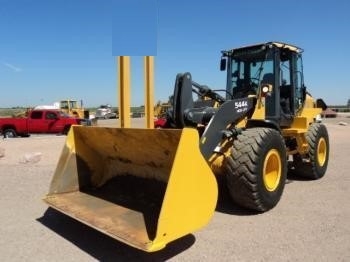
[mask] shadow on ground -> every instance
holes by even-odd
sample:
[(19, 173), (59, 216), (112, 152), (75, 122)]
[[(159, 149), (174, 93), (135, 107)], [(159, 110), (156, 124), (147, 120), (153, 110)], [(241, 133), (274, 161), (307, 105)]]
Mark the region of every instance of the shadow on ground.
[(251, 216), (260, 214), (260, 212), (244, 208), (234, 203), (229, 194), (226, 184), (226, 180), (224, 176), (217, 176), (216, 178), (217, 180), (219, 192), (217, 205), (216, 207), (216, 211), (219, 212), (232, 215), (245, 216)]
[[(226, 181), (224, 177), (220, 177), (216, 177), (219, 189), (219, 193), (217, 205), (216, 210), (217, 212), (221, 212), (226, 214), (242, 216), (249, 216), (258, 215), (262, 213), (257, 211), (251, 210), (248, 209), (240, 206), (234, 203), (230, 196), (226, 185)], [(286, 186), (291, 183), (298, 181), (299, 182), (307, 182), (311, 180), (304, 178), (297, 174), (292, 172), (288, 172), (286, 182)]]
[(287, 179), (286, 184), (291, 183), (295, 182), (293, 181), (308, 182), (312, 180), (307, 178), (300, 176), (302, 175), (299, 175), (293, 171), (289, 171), (287, 175)]
[(90, 255), (99, 261), (164, 261), (169, 259), (184, 251), (193, 245), (195, 241), (195, 237), (191, 234), (181, 238), (168, 244), (166, 248), (157, 252), (149, 253), (136, 249), (114, 239), (63, 214), (51, 208), (48, 208), (42, 217), (38, 218), (37, 221), (48, 228), (72, 243), (82, 250)]
[[(52, 208), (48, 208), (42, 217), (38, 218), (37, 221), (72, 243), (76, 246), (96, 259), (100, 261), (165, 261), (183, 252), (189, 248), (195, 243), (195, 239), (194, 235), (190, 234), (168, 244), (166, 248), (157, 252), (149, 253), (136, 249), (114, 239), (92, 228), (59, 212)], [(226, 186), (226, 182), (224, 178), (217, 178), (219, 190), (218, 202), (215, 211), (231, 215), (246, 216), (252, 216), (262, 214), (259, 212), (250, 210), (239, 206), (232, 201)], [(288, 174), (287, 184), (296, 181), (307, 181), (293, 174)]]

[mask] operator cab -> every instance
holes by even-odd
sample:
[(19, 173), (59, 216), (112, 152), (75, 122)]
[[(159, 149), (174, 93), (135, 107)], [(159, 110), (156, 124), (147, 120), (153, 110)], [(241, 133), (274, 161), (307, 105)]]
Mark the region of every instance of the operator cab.
[(227, 83), (226, 88), (228, 99), (232, 99), (254, 96), (259, 100), (264, 99), (266, 120), (274, 122), (281, 126), (287, 127), (291, 125), (293, 118), (302, 107), (305, 97), (305, 89), (303, 81), (302, 58), (301, 54), (303, 50), (297, 47), (287, 44), (276, 42), (270, 42), (262, 44), (234, 49), (227, 51), (222, 51), (222, 57), (220, 65), (220, 69), (223, 71), (227, 69)]

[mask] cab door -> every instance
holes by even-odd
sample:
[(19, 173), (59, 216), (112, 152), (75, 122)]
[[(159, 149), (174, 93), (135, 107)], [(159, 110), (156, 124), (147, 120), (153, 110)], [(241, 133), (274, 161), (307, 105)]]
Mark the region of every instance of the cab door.
[(297, 112), (302, 108), (305, 98), (305, 89), (303, 75), (303, 70), (302, 55), (300, 54), (296, 54), (295, 57), (295, 70), (293, 73), (293, 77), (295, 85), (294, 86), (294, 108), (295, 112)]
[(46, 132), (49, 133), (57, 133), (62, 132), (63, 128), (63, 122), (58, 115), (57, 112), (51, 111), (46, 111), (45, 114)]
[(44, 114), (44, 112), (40, 110), (34, 110), (36, 111), (32, 111), (28, 120), (28, 129), (29, 133), (41, 133), (43, 129), (44, 131), (46, 128), (46, 124), (43, 118)]

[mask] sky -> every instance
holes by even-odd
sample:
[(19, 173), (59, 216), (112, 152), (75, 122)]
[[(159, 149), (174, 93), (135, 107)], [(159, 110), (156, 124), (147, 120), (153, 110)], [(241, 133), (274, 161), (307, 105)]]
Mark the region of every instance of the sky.
[(246, 45), (271, 41), (287, 42), (303, 48), (304, 75), (306, 87), (315, 98), (323, 98), (328, 105), (345, 105), (350, 97), (350, 73), (348, 64), (350, 41), (350, 0), (326, 0), (312, 1), (292, 0), (288, 1), (268, 0), (263, 1), (229, 0), (204, 1), (192, 0), (100, 0), (0, 0), (0, 108), (51, 104), (62, 99), (70, 99), (83, 100), (86, 107), (93, 107), (108, 103), (117, 107), (117, 70), (116, 55), (131, 55), (131, 72), (132, 106), (144, 105), (143, 55), (155, 55), (155, 101), (166, 101), (173, 91), (176, 73), (191, 72), (194, 81), (216, 89), (225, 87), (225, 73), (219, 70), (220, 51)]

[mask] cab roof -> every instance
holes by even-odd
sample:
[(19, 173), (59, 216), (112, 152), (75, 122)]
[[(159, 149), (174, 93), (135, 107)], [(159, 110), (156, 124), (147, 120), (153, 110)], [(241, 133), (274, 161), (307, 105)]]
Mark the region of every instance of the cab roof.
[(285, 43), (279, 42), (265, 42), (267, 43), (263, 43), (246, 46), (241, 47), (228, 50), (229, 51), (222, 51), (223, 55), (225, 53), (233, 53), (233, 52), (238, 50), (249, 49), (253, 48), (253, 49), (266, 46), (274, 46), (278, 48), (285, 49), (287, 49), (293, 52), (300, 53), (304, 52), (303, 51), (303, 49), (293, 45)]

